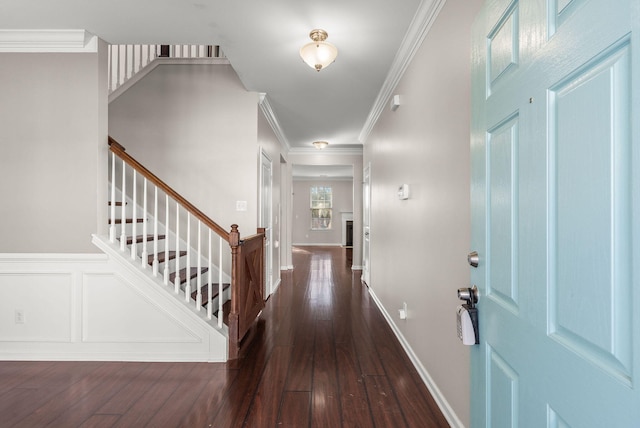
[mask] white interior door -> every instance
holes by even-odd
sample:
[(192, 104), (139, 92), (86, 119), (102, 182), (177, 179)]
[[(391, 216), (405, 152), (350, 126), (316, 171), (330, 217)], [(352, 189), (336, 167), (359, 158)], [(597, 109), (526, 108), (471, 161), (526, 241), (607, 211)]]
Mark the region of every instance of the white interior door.
[(266, 154), (262, 151), (261, 156), (261, 172), (260, 177), (261, 181), (260, 186), (260, 227), (265, 228), (265, 261), (264, 265), (265, 273), (265, 288), (264, 293), (265, 299), (272, 293), (273, 277), (273, 255), (272, 232), (273, 228), (272, 219), (272, 215), (273, 211), (272, 206), (272, 190), (273, 186), (272, 181), (272, 162)]
[(475, 23), (473, 53), (472, 192), (472, 248), (480, 254), (480, 263), (470, 276), (479, 289), (480, 344), (472, 348), (472, 426), (477, 427), (640, 427), (640, 317), (634, 307), (640, 300), (639, 260), (640, 240), (640, 143), (638, 115), (640, 108), (640, 3), (636, 0), (488, 0)]
[(363, 267), (362, 280), (368, 285), (370, 285), (370, 212), (371, 208), (370, 173), (371, 168), (369, 164), (363, 171)]

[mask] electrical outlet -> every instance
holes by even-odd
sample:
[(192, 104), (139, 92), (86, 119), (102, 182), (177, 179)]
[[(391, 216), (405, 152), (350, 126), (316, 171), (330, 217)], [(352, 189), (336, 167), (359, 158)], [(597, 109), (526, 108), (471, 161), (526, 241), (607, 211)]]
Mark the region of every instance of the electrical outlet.
[(25, 315), (23, 310), (17, 310), (19, 309), (15, 310), (15, 324), (24, 324), (25, 322)]

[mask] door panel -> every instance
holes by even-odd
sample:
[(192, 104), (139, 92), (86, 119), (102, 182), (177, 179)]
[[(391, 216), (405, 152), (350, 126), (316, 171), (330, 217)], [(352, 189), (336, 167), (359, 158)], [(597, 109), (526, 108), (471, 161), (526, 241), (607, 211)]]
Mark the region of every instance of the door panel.
[(481, 264), (472, 271), (472, 281), (479, 287), (480, 344), (472, 349), (472, 427), (632, 427), (640, 421), (640, 396), (637, 377), (640, 370), (640, 317), (634, 317), (632, 303), (640, 300), (637, 254), (640, 242), (637, 219), (640, 215), (638, 172), (640, 138), (631, 118), (640, 110), (640, 72), (632, 70), (640, 54), (640, 5), (634, 0), (609, 2), (602, 0), (488, 0), (475, 25), (473, 50), (472, 181), (472, 246), (479, 251)]
[(585, 358), (593, 361), (629, 383), (631, 356), (631, 291), (630, 146), (629, 132), (630, 102), (630, 46), (625, 42), (600, 56), (550, 90), (549, 103), (550, 190), (549, 259), (550, 264), (549, 299), (549, 328), (551, 337)]

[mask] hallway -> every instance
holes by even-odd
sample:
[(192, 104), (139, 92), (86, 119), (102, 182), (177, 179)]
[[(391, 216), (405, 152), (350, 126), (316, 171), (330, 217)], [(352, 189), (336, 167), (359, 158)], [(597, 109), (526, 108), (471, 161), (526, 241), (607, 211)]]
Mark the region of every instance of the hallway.
[(0, 362), (0, 426), (39, 427), (43, 426), (62, 427), (296, 427), (448, 427), (447, 423), (386, 322), (360, 281), (360, 272), (351, 272), (350, 250), (338, 247), (294, 247), (293, 259), (295, 270), (283, 273), (283, 281), (276, 293), (269, 299), (256, 328), (259, 334), (247, 351), (247, 357), (227, 363)]

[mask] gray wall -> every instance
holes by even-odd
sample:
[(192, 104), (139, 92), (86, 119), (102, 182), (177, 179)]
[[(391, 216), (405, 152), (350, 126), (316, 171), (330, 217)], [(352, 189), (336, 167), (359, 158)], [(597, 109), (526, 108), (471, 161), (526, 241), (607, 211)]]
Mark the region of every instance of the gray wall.
[[(242, 237), (256, 233), (258, 210), (258, 95), (245, 89), (230, 65), (221, 64), (195, 65), (161, 64), (112, 102), (109, 107), (109, 133), (135, 158), (226, 230), (234, 223), (238, 224)], [(236, 201), (247, 201), (247, 211), (236, 211)]]
[[(384, 306), (459, 419), (469, 427), (469, 349), (461, 344), (456, 335), (455, 309), (459, 302), (456, 297), (457, 287), (469, 286), (469, 267), (466, 262), (470, 237), (469, 169), (470, 101), (470, 30), (473, 19), (482, 2), (474, 0), (463, 2), (446, 2), (437, 19), (395, 91), (401, 98), (401, 106), (394, 112), (386, 109), (365, 144), (364, 165), (371, 163), (371, 287)], [(397, 198), (397, 187), (404, 183), (410, 184), (411, 199), (402, 201)], [(398, 310), (407, 301), (409, 315), (406, 321), (398, 319)]]
[[(107, 103), (106, 56), (102, 53), (0, 53), (0, 91), (2, 98), (0, 105), (0, 145), (2, 149), (0, 156), (0, 252), (13, 253), (84, 253), (99, 252), (91, 243), (91, 234), (106, 229), (106, 175), (102, 176), (106, 163), (106, 109)], [(100, 49), (104, 51), (104, 44), (100, 43)]]
[[(292, 240), (294, 245), (322, 244), (335, 245), (340, 245), (342, 242), (341, 212), (353, 212), (353, 180), (329, 181), (317, 180), (293, 180), (293, 210), (292, 214), (293, 220)], [(333, 206), (332, 210), (332, 227), (328, 230), (311, 230), (311, 223), (310, 196), (310, 186), (328, 186), (332, 187)]]

